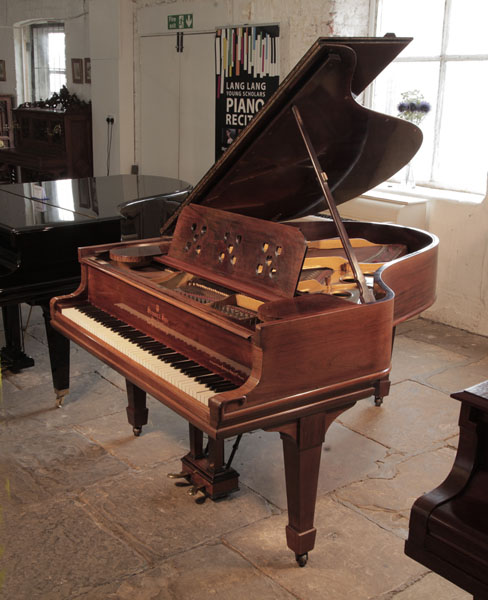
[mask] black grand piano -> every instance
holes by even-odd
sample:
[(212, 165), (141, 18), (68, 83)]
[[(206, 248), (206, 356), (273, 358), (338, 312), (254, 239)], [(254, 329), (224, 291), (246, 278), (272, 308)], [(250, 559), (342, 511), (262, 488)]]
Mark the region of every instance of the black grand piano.
[(2, 307), (5, 335), (5, 345), (1, 351), (2, 368), (15, 371), (32, 366), (35, 361), (24, 352), (21, 328), (20, 303), (42, 306), (45, 322), (54, 386), (59, 403), (68, 387), (69, 375), (69, 341), (51, 328), (48, 305), (52, 296), (73, 291), (79, 284), (80, 272), (77, 254), (77, 247), (99, 243), (159, 235), (159, 225), (167, 219), (189, 192), (189, 184), (181, 180), (156, 176), (117, 175), (111, 176), (6, 185), (0, 186), (0, 303)]

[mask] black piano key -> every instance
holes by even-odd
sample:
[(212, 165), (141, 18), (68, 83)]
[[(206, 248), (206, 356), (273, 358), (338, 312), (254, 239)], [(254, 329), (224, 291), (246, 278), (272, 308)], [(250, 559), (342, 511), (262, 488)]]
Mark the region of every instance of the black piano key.
[(159, 346), (154, 346), (154, 347), (147, 350), (149, 354), (158, 357), (168, 351), (169, 349), (163, 345)]
[(187, 362), (189, 363), (186, 365), (185, 364), (185, 368), (197, 367), (200, 366), (196, 362), (189, 358), (188, 358)]
[(209, 369), (192, 361), (194, 364), (182, 365), (181, 366), (182, 373), (183, 372), (194, 379), (198, 376), (213, 374)]
[(112, 319), (110, 320), (99, 320), (103, 325), (111, 329), (117, 326), (122, 326), (123, 324), (123, 322), (117, 319)]
[(211, 385), (207, 386), (211, 389), (217, 392), (221, 392), (236, 389), (238, 386), (228, 381), (226, 381), (219, 384)]
[(167, 355), (171, 354), (175, 352), (174, 350), (168, 347), (166, 347), (156, 354), (157, 357), (160, 358), (165, 357), (163, 356)]
[(174, 367), (183, 372), (184, 368), (189, 365), (189, 363), (193, 364), (193, 361), (192, 361), (188, 359), (182, 359), (181, 361), (172, 363)]
[(78, 306), (79, 310), (102, 324), (130, 342), (138, 346), (150, 354), (156, 356), (162, 361), (181, 371), (182, 373), (204, 385), (217, 393), (239, 387), (226, 379), (171, 348), (140, 331), (121, 320), (89, 304)]
[(195, 378), (197, 382), (201, 383), (206, 385), (207, 384), (217, 383), (225, 380), (219, 375), (213, 374), (209, 374), (211, 375), (206, 375), (200, 376)]
[(182, 358), (183, 359), (187, 360), (185, 356), (178, 353), (174, 353), (174, 354), (165, 355), (160, 359), (164, 362), (169, 364), (173, 364), (175, 362), (180, 362)]
[(131, 340), (133, 339), (134, 340), (140, 337), (136, 331), (135, 333), (133, 329), (127, 329), (129, 330), (125, 330), (119, 334), (126, 339)]
[(80, 304), (77, 308), (77, 309), (86, 314), (90, 313), (94, 313), (95, 311), (102, 312), (91, 304)]
[(123, 322), (117, 319), (98, 319), (92, 316), (92, 318), (93, 318), (107, 327), (111, 329), (115, 329), (114, 328), (123, 326), (124, 324)]
[(111, 316), (106, 313), (101, 312), (103, 311), (93, 310), (84, 310), (83, 312), (89, 316), (90, 316), (98, 321), (102, 322), (109, 319), (110, 317)]
[(136, 343), (140, 340), (144, 338), (145, 336), (144, 334), (136, 330), (129, 332), (127, 332), (127, 337), (128, 339), (133, 341)]
[(140, 343), (141, 347), (142, 347), (149, 352), (154, 350), (158, 348), (161, 350), (165, 348), (165, 346), (159, 342), (158, 342), (154, 340), (150, 340), (150, 341)]
[(148, 336), (143, 336), (138, 338), (133, 338), (130, 340), (139, 347), (149, 353), (151, 351), (157, 349), (162, 350), (166, 347)]
[(189, 366), (182, 369), (184, 373), (185, 373), (189, 376), (195, 377), (199, 375), (209, 374), (212, 372), (210, 371), (204, 367), (199, 365), (194, 365), (196, 366)]
[(146, 335), (144, 335), (137, 340), (137, 344), (141, 347), (143, 347), (143, 345), (154, 341), (153, 339)]
[(122, 333), (131, 329), (132, 329), (129, 325), (125, 324), (120, 324), (122, 325), (115, 325), (111, 327), (112, 330), (118, 333)]

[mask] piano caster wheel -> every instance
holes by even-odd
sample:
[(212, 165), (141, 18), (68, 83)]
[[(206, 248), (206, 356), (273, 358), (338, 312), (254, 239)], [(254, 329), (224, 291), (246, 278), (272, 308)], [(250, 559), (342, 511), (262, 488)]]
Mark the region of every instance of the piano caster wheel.
[(141, 435), (142, 431), (142, 427), (133, 427), (133, 433), (135, 437), (139, 437)]
[(308, 553), (303, 553), (305, 554), (297, 554), (295, 555), (296, 559), (296, 561), (300, 567), (304, 567), (307, 564), (308, 560)]
[(374, 402), (375, 406), (379, 407), (380, 406), (383, 404), (383, 397), (381, 397), (377, 396), (376, 398), (375, 396)]
[(56, 391), (56, 407), (60, 409), (63, 405), (65, 397), (68, 393), (68, 390), (62, 390), (60, 391)]

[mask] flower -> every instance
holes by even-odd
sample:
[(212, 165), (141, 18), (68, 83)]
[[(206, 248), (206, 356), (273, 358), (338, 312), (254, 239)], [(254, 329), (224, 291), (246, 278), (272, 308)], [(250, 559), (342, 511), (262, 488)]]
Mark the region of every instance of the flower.
[(414, 90), (401, 93), (402, 100), (397, 107), (400, 117), (404, 119), (419, 125), (431, 109), (431, 107), (429, 103), (425, 101), (423, 95), (418, 90)]

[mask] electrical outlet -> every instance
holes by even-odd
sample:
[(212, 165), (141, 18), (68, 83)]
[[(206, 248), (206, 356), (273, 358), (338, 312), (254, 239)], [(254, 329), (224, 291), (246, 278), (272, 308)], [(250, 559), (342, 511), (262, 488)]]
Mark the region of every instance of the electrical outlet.
[(108, 114), (106, 118), (106, 122), (113, 125), (115, 122), (115, 116), (111, 114)]

